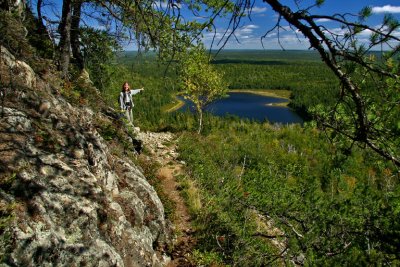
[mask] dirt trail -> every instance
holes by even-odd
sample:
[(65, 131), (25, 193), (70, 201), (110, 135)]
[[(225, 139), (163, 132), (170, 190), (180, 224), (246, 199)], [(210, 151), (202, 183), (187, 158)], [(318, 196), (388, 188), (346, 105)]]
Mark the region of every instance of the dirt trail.
[(175, 209), (171, 220), (173, 224), (176, 236), (176, 240), (174, 242), (174, 248), (171, 255), (172, 259), (170, 263), (167, 265), (168, 267), (181, 266), (194, 266), (190, 261), (189, 257), (195, 244), (195, 240), (192, 236), (193, 231), (191, 227), (191, 219), (185, 201), (180, 194), (179, 185), (177, 178), (178, 176), (183, 174), (183, 163), (176, 160), (177, 157), (175, 137), (172, 133), (140, 133), (139, 138), (143, 141), (145, 146), (153, 156), (154, 159), (159, 162), (161, 166), (158, 171), (157, 175), (160, 180), (164, 193), (174, 204)]

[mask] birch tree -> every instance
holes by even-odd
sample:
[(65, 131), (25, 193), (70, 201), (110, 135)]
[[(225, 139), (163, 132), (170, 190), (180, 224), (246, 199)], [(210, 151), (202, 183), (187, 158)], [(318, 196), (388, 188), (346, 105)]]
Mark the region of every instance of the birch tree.
[(215, 100), (225, 96), (227, 91), (227, 86), (223, 79), (222, 74), (216, 71), (216, 69), (209, 63), (209, 57), (204, 49), (201, 46), (190, 49), (187, 53), (183, 55), (180, 66), (180, 79), (181, 87), (184, 93), (184, 97), (189, 100), (192, 101), (195, 106), (199, 119), (198, 133), (200, 134), (203, 126), (203, 116), (204, 110), (208, 104)]

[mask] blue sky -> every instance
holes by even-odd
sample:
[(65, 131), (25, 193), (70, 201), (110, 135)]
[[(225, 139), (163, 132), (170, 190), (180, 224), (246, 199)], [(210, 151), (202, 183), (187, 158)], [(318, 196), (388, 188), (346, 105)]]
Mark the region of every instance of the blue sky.
[[(277, 21), (278, 17), (274, 11), (266, 4), (260, 0), (256, 0), (250, 19), (244, 19), (241, 26), (236, 32), (236, 36), (239, 42), (232, 38), (224, 48), (231, 49), (263, 49), (261, 38), (267, 31), (273, 28)], [(314, 14), (325, 15), (329, 15), (337, 13), (350, 13), (357, 14), (364, 6), (371, 6), (373, 14), (367, 21), (367, 24), (374, 27), (379, 27), (385, 14), (390, 13), (398, 19), (400, 19), (400, 0), (326, 0), (323, 6), (313, 8), (311, 12)], [(296, 33), (288, 27), (283, 27), (287, 30), (280, 30), (280, 42), (285, 49), (308, 49), (309, 43), (300, 36), (296, 36)], [(281, 49), (278, 40), (276, 31), (269, 34), (263, 40), (264, 49)], [(227, 19), (222, 19), (217, 22), (217, 37), (221, 37), (226, 30), (227, 24)], [(332, 30), (339, 33), (343, 30), (339, 28), (337, 24), (329, 21), (320, 21), (319, 23)], [(213, 33), (206, 33), (203, 40), (208, 45), (210, 45)], [(361, 41), (369, 36), (369, 32), (362, 32), (359, 37)], [(308, 7), (313, 1), (304, 1), (300, 1), (303, 7)], [(282, 1), (291, 7), (293, 7), (293, 0)], [(282, 26), (288, 26), (288, 23), (283, 23)], [(397, 34), (400, 36), (400, 32)]]
[[(261, 37), (276, 24), (278, 16), (268, 5), (261, 0), (254, 0), (254, 5), (250, 17), (242, 19), (240, 26), (235, 33), (237, 39), (231, 38), (227, 43), (225, 49), (263, 49), (263, 44), (265, 49), (282, 49), (279, 44), (276, 31), (269, 34), (261, 41)], [(356, 14), (365, 6), (370, 6), (373, 12), (372, 16), (367, 20), (367, 24), (373, 27), (379, 27), (385, 14), (391, 13), (395, 17), (400, 20), (400, 0), (325, 0), (325, 3), (320, 7), (314, 7), (311, 11), (312, 14), (326, 15), (349, 13)], [(284, 30), (280, 30), (280, 42), (285, 49), (308, 49), (309, 45), (307, 41), (303, 39), (301, 35), (297, 35), (293, 30), (290, 30), (287, 23), (283, 22)], [(218, 42), (227, 30), (229, 17), (226, 18), (220, 18), (215, 22), (216, 32), (204, 33), (203, 42), (209, 47), (215, 34), (216, 39), (212, 48), (218, 49)], [(62, 0), (48, 1), (53, 2), (54, 6), (46, 6), (47, 14), (53, 17), (55, 13), (60, 13)], [(330, 21), (321, 21), (320, 24), (333, 31), (339, 33), (343, 32), (338, 25)], [(202, 20), (188, 11), (184, 4), (180, 4), (181, 12), (186, 19), (193, 20)], [(298, 0), (302, 8), (310, 6), (316, 0)], [(281, 0), (282, 3), (287, 5), (295, 10), (294, 4), (295, 0)], [(135, 43), (131, 43), (124, 46), (125, 50), (133, 50), (137, 49)], [(369, 36), (369, 32), (362, 32), (359, 36), (360, 40)], [(166, 0), (160, 0), (159, 5), (161, 8), (165, 8)]]

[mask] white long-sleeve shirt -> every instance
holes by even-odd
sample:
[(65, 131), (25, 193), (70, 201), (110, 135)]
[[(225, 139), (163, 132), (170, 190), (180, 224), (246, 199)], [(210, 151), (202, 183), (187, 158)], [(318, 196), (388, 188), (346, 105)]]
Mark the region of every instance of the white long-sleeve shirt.
[(135, 106), (134, 105), (132, 96), (137, 94), (143, 90), (144, 89), (133, 89), (135, 90), (130, 90), (126, 92), (120, 92), (119, 101), (120, 107), (122, 110), (126, 110), (129, 106), (127, 103), (130, 103), (130, 108), (131, 107)]

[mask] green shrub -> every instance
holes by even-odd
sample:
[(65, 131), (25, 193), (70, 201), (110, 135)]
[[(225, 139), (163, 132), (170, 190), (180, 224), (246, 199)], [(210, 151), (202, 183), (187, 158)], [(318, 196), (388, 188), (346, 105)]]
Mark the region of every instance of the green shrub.
[(10, 52), (16, 56), (17, 58), (25, 60), (30, 58), (34, 55), (34, 50), (31, 46), (26, 38), (27, 32), (24, 26), (21, 18), (16, 15), (0, 9), (0, 44), (7, 48)]
[[(325, 140), (323, 135), (314, 129), (295, 126), (275, 128), (267, 124), (247, 123), (232, 120), (227, 125), (221, 118), (218, 123), (214, 122), (213, 127), (205, 137), (188, 133), (181, 137), (179, 145), (182, 159), (187, 162), (192, 178), (201, 190), (203, 208), (194, 215), (198, 242), (197, 249), (203, 253), (218, 253), (225, 264), (245, 266), (262, 266), (287, 262), (300, 259), (307, 265), (338, 265), (357, 264), (362, 261), (367, 265), (387, 261), (397, 265), (395, 246), (398, 241), (400, 226), (397, 222), (400, 186), (393, 178), (387, 183), (389, 177), (398, 176), (391, 165), (383, 162), (367, 151), (355, 149), (351, 155), (344, 155)], [(264, 238), (271, 235), (271, 229), (279, 229), (282, 237)], [(218, 237), (226, 243), (217, 242)], [(280, 240), (282, 248), (275, 243)], [(283, 253), (285, 246), (288, 250)]]

